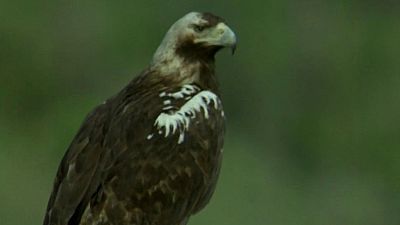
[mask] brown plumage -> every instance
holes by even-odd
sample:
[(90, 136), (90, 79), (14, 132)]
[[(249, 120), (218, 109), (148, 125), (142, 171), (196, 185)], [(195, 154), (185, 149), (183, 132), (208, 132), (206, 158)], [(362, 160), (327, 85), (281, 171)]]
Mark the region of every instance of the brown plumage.
[(107, 224), (124, 225), (185, 225), (191, 215), (202, 209), (208, 202), (215, 188), (221, 162), (224, 130), (224, 116), (214, 69), (214, 54), (223, 47), (234, 47), (236, 43), (235, 35), (225, 24), (222, 19), (209, 13), (189, 13), (178, 21), (171, 27), (154, 56), (150, 66), (118, 93), (97, 107), (88, 115), (68, 149), (59, 167), (45, 217), (43, 225), (103, 225)]

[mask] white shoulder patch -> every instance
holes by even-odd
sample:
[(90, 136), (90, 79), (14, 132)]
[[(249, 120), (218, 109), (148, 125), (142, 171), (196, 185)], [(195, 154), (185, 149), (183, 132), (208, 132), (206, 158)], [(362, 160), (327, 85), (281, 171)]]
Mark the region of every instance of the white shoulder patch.
[[(187, 101), (180, 109), (172, 113), (168, 113), (162, 112), (156, 119), (154, 124), (161, 133), (164, 133), (164, 137), (167, 137), (176, 133), (179, 132), (179, 136), (178, 143), (182, 143), (184, 140), (184, 134), (189, 128), (191, 119), (195, 118), (197, 113), (202, 113), (207, 120), (209, 117), (209, 106), (213, 107), (216, 109), (221, 108), (220, 100), (217, 95), (210, 91), (205, 90), (200, 92)], [(174, 98), (183, 98), (187, 95), (193, 94), (196, 91), (194, 86), (186, 85), (178, 92), (167, 94), (167, 95)], [(152, 136), (149, 135), (151, 139)]]
[(179, 92), (169, 93), (168, 96), (177, 99), (183, 98), (185, 97), (195, 93), (195, 92), (199, 91), (199, 88), (193, 85), (184, 85)]

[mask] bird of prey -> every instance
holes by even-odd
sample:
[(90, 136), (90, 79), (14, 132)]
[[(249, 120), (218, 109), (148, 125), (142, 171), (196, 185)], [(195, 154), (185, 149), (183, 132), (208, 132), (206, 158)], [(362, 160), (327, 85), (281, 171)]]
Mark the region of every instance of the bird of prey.
[(215, 188), (221, 164), (224, 130), (224, 114), (214, 68), (215, 64), (214, 56), (221, 48), (228, 47), (234, 51), (236, 44), (236, 36), (221, 18), (210, 13), (191, 12), (177, 21), (171, 26), (155, 53), (149, 66), (118, 93), (97, 107), (87, 116), (65, 154), (59, 166), (45, 216), (44, 225), (186, 225), (189, 217), (202, 209), (208, 203)]

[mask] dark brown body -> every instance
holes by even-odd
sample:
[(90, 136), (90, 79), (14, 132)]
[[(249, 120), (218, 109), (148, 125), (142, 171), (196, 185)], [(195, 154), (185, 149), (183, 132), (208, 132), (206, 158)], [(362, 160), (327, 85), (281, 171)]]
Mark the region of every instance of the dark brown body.
[[(220, 166), (223, 141), (224, 120), (221, 109), (215, 109), (209, 106), (209, 118), (205, 119), (203, 114), (198, 113), (190, 128), (187, 132), (183, 143), (177, 144), (178, 135), (167, 137), (158, 134), (148, 141), (147, 136), (151, 133), (157, 133), (154, 123), (157, 116), (162, 112), (163, 102), (167, 97), (161, 98), (158, 93), (164, 92), (175, 92), (182, 87), (173, 85), (174, 81), (162, 80), (152, 71), (146, 71), (143, 75), (137, 78), (117, 95), (95, 109), (87, 118), (64, 158), (59, 170), (54, 190), (60, 189), (60, 182), (64, 182), (64, 187), (69, 183), (80, 188), (67, 192), (69, 200), (60, 201), (60, 206), (55, 199), (55, 191), (49, 203), (54, 213), (65, 213), (65, 210), (71, 208), (71, 217), (68, 224), (76, 224), (87, 225), (97, 224), (180, 225), (186, 223), (187, 217), (204, 207), (209, 200), (214, 190)], [(196, 85), (202, 90), (210, 90), (217, 93), (215, 80), (206, 77), (204, 81)], [(74, 162), (77, 176), (69, 180), (65, 179), (68, 168)], [(171, 99), (173, 105), (179, 108), (185, 101)], [(45, 224), (67, 224), (62, 221), (51, 221), (47, 218)]]
[(234, 48), (236, 43), (236, 36), (218, 17), (208, 13), (193, 13), (188, 14), (179, 20), (172, 26), (154, 55), (152, 63), (149, 68), (131, 82), (116, 95), (97, 107), (88, 115), (68, 149), (59, 167), (44, 219), (44, 225), (185, 225), (191, 215), (199, 211), (208, 203), (215, 188), (221, 164), (224, 130), (224, 114), (214, 71), (214, 55), (220, 49), (227, 46)]

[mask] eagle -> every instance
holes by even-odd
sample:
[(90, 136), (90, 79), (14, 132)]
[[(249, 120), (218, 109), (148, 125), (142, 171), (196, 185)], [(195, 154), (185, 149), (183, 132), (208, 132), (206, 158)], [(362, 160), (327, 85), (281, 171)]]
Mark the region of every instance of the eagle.
[(191, 12), (179, 19), (170, 27), (154, 55), (148, 67), (144, 70), (115, 95), (96, 107), (88, 114), (67, 150), (59, 166), (54, 183), (53, 190), (49, 199), (43, 225), (185, 225), (191, 216), (205, 207), (214, 192), (221, 164), (225, 123), (224, 113), (215, 70), (215, 54), (223, 48), (228, 47), (234, 52), (236, 45), (236, 36), (221, 17), (208, 13)]

